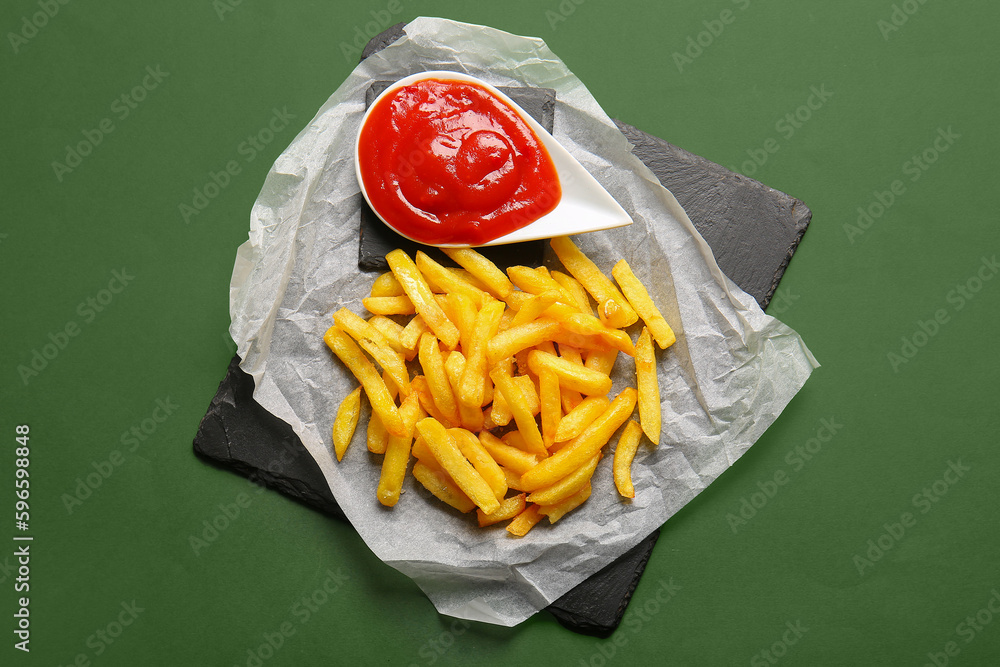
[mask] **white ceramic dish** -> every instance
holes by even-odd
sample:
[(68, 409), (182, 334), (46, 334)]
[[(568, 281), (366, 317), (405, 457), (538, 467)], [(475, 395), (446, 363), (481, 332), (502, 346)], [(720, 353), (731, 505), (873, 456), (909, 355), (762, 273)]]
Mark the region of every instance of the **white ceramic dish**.
[[(383, 97), (400, 88), (425, 79), (449, 80), (470, 82), (482, 86), (512, 107), (532, 129), (547, 150), (557, 170), (562, 191), (560, 202), (551, 212), (524, 227), (484, 244), (490, 246), (583, 233), (624, 226), (632, 223), (630, 216), (582, 165), (550, 134), (536, 121), (507, 96), (495, 87), (477, 78), (463, 73), (447, 71), (430, 71), (408, 76), (392, 84), (376, 98), (363, 117), (361, 127), (365, 126), (371, 112)], [(372, 209), (385, 224), (404, 237), (414, 240), (383, 217), (368, 196), (360, 170), (360, 131), (355, 143), (355, 168), (360, 189)], [(467, 247), (460, 244), (434, 244), (443, 247)]]

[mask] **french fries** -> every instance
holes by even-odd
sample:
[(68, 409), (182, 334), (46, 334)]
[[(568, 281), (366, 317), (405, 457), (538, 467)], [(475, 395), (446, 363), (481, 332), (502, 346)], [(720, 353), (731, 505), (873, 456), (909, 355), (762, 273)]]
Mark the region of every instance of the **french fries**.
[(616, 487), (623, 497), (634, 498), (635, 494), (631, 476), (631, 465), (636, 452), (643, 432), (641, 426), (634, 421), (630, 421), (624, 429), (615, 448), (613, 466), (613, 475)]
[[(506, 522), (510, 535), (522, 538), (546, 516), (551, 525), (588, 500), (592, 492), (591, 480), (613, 435), (627, 423), (614, 449), (613, 476), (620, 495), (632, 498), (631, 464), (643, 432), (656, 445), (662, 427), (653, 340), (663, 349), (674, 341), (673, 332), (623, 259), (611, 272), (622, 291), (567, 237), (550, 241), (566, 272), (515, 265), (503, 271), (474, 249), (442, 249), (461, 269), (446, 267), (420, 251), (413, 260), (400, 249), (387, 254), (390, 272), (378, 275), (363, 303), (372, 315), (367, 320), (342, 307), (333, 314), (334, 324), (323, 336), (327, 345), (361, 383), (339, 406), (333, 429), (334, 450), (340, 462), (357, 426), (362, 388), (373, 408), (366, 435), (368, 451), (384, 458), (375, 498), (388, 508), (398, 504), (412, 456), (414, 479), (441, 501), (465, 514), (474, 509), (480, 528)], [(611, 401), (612, 371), (620, 352), (635, 358), (635, 387), (625, 387)], [(643, 326), (635, 344), (626, 329), (641, 318)], [(638, 404), (638, 421), (630, 420)]]
[(452, 437), (441, 423), (431, 416), (417, 421), (416, 428), (443, 469), (447, 472), (458, 487), (479, 507), (488, 515), (499, 508), (499, 502), (488, 484), (463, 455)]
[(353, 437), (360, 415), (360, 401), (361, 387), (357, 387), (343, 399), (339, 407), (334, 421), (332, 435), (337, 460), (341, 461)]
[[(638, 319), (638, 315), (622, 294), (589, 258), (584, 255), (569, 237), (552, 238), (551, 247), (572, 276), (577, 279), (598, 303), (598, 310), (601, 320), (616, 328), (628, 326), (632, 324)], [(609, 302), (615, 303), (614, 307), (609, 307)]]
[(374, 411), (378, 413), (387, 431), (392, 435), (405, 435), (405, 428), (393, 398), (382, 378), (350, 337), (335, 326), (327, 330), (324, 339), (329, 348), (334, 352), (355, 376), (364, 388)]
[(425, 414), (420, 405), (418, 395), (411, 393), (403, 402), (399, 409), (406, 431), (403, 436), (391, 436), (388, 440), (382, 466), (380, 479), (377, 490), (377, 496), (381, 504), (391, 507), (398, 502), (409, 458), (415, 425), (418, 420), (423, 418)]
[(613, 269), (612, 274), (624, 293), (629, 302), (648, 327), (660, 348), (664, 349), (675, 343), (675, 335), (650, 297), (646, 289), (633, 273), (628, 263), (623, 259), (618, 262)]
[(386, 259), (393, 274), (399, 282), (414, 308), (422, 317), (428, 326), (446, 346), (449, 350), (456, 347), (459, 337), (459, 330), (447, 317), (435, 298), (426, 280), (419, 271), (415, 263), (404, 251), (397, 249), (387, 254)]
[(652, 341), (648, 328), (644, 327), (639, 337), (636, 347), (637, 352), (635, 358), (638, 398), (638, 406), (642, 430), (654, 445), (659, 445), (661, 426), (661, 418), (660, 397), (656, 365)]

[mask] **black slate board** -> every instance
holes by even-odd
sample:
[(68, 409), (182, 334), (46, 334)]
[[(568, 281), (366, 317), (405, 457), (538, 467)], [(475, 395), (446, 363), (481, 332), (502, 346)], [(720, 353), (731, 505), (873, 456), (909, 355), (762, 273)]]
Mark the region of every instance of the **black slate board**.
[[(812, 214), (802, 202), (674, 146), (617, 120), (617, 125), (635, 147), (635, 153), (673, 193), (711, 247), (725, 273), (766, 308), (809, 223)], [(252, 398), (253, 380), (239, 369), (239, 358), (235, 356), (195, 436), (194, 451), (205, 459), (283, 493), (307, 505), (345, 521), (319, 469), (290, 427), (259, 406)], [(617, 628), (658, 536), (658, 530), (623, 556), (573, 589), (547, 608), (567, 629), (606, 638)], [(402, 36), (403, 24), (397, 24), (375, 38), (365, 47), (364, 58)]]
[[(412, 257), (417, 250), (422, 250), (438, 261), (446, 265), (455, 265), (439, 249), (410, 241), (395, 232), (383, 223), (365, 201), (362, 205), (361, 213), (359, 255), (359, 268), (363, 271), (385, 271), (389, 268), (384, 256), (396, 248), (402, 248)], [(546, 88), (518, 87), (500, 87), (499, 89), (529, 114), (551, 134), (553, 130), (555, 101), (555, 90)], [(479, 248), (479, 252), (503, 269), (513, 265), (541, 266), (544, 257), (545, 241), (538, 240), (526, 242)], [(391, 85), (392, 81), (375, 81), (366, 92), (366, 107), (370, 106), (378, 95)]]

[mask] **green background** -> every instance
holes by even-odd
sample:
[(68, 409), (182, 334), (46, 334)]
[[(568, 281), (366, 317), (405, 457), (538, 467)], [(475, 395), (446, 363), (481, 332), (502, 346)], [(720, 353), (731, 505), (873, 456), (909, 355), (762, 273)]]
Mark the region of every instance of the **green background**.
[[(367, 2), (337, 3), (246, 0), (226, 8), (213, 2), (69, 2), (26, 40), (11, 39), (41, 7), (36, 1), (14, 0), (0, 8), (0, 128), (2, 366), (0, 370), (0, 537), (14, 535), (15, 424), (31, 428), (31, 654), (14, 650), (14, 542), (0, 549), (0, 664), (107, 664), (243, 665), (271, 632), (294, 629), (265, 665), (362, 664), (771, 664), (761, 652), (773, 648), (781, 664), (924, 664), (932, 653), (954, 665), (990, 665), (1000, 652), (1000, 616), (987, 609), (1000, 578), (997, 502), (997, 339), (1000, 281), (986, 263), (999, 249), (995, 198), (1000, 5), (984, 1), (903, 3), (879, 2), (676, 1)], [(352, 69), (354, 36), (390, 22), (437, 15), (543, 38), (585, 83), (609, 115), (803, 199), (814, 218), (769, 310), (799, 332), (823, 365), (749, 453), (665, 525), (624, 624), (611, 642), (573, 634), (544, 612), (514, 629), (475, 624), (467, 629), (440, 615), (410, 580), (378, 561), (349, 527), (194, 458), (191, 439), (234, 350), (228, 335), (228, 286), (236, 247), (247, 238), (248, 214), (269, 166)], [(187, 223), (178, 209), (232, 159), (242, 171)], [(115, 126), (79, 165), (59, 180), (52, 165), (107, 117)], [(249, 162), (239, 146), (285, 108), (295, 118)], [(197, 555), (188, 540), (239, 498), (247, 507)], [(115, 100), (142, 82), (148, 66), (170, 73), (124, 119)], [(19, 370), (69, 325), (76, 333), (38, 375), (23, 379)], [(80, 504), (67, 508), (64, 499), (90, 473), (110, 464), (114, 472)], [(143, 611), (110, 645), (97, 638), (132, 600)], [(322, 589), (329, 569), (338, 575), (337, 591), (305, 618), (297, 601)], [(115, 270), (133, 276), (119, 293), (104, 292)], [(833, 93), (819, 108), (804, 111), (813, 87)], [(828, 442), (812, 441), (826, 418), (840, 425)], [(890, 549), (869, 564), (859, 561), (880, 538)], [(744, 523), (735, 523), (744, 499), (762, 506)], [(929, 149), (948, 128), (955, 137), (940, 155)], [(860, 207), (873, 211), (870, 225), (852, 231)], [(790, 135), (782, 118), (810, 116)], [(891, 206), (873, 206), (899, 180)], [(121, 438), (146, 422), (142, 442)], [(927, 151), (926, 171), (906, 163)]]

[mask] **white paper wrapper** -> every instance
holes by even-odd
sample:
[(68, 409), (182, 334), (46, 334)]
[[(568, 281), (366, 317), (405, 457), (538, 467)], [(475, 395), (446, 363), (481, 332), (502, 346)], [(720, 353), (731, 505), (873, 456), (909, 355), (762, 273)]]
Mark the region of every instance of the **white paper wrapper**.
[[(674, 198), (630, 151), (630, 146), (589, 92), (541, 40), (439, 19), (419, 18), (406, 26), (407, 36), (361, 63), (276, 161), (253, 208), (249, 238), (238, 250), (231, 286), (231, 331), (246, 371), (255, 378), (257, 402), (290, 424), (321, 468), (336, 499), (369, 547), (384, 561), (414, 579), (442, 614), (509, 626), (521, 622), (618, 557), (667, 520), (739, 458), (769, 426), (818, 364), (795, 332), (761, 311), (756, 302), (721, 273), (711, 252)], [(360, 314), (374, 275), (357, 271), (360, 196), (353, 163), (353, 148), (369, 83), (433, 69), (464, 71), (498, 86), (522, 85), (554, 88), (558, 92), (554, 135), (631, 214), (633, 226), (575, 237), (578, 244), (607, 274), (618, 259), (626, 258), (676, 331), (678, 342), (658, 357), (664, 427), (659, 448), (641, 447), (633, 467), (635, 500), (623, 502), (613, 486), (610, 455), (598, 467), (590, 500), (553, 526), (543, 523), (521, 539), (512, 538), (501, 528), (486, 530), (432, 498), (409, 477), (397, 507), (387, 511), (375, 499), (381, 459), (366, 453), (364, 416), (344, 461), (336, 464), (331, 447), (331, 426), (339, 401), (358, 384), (321, 341), (335, 310), (344, 306)], [(614, 393), (634, 381), (634, 363), (623, 356), (616, 365)]]

